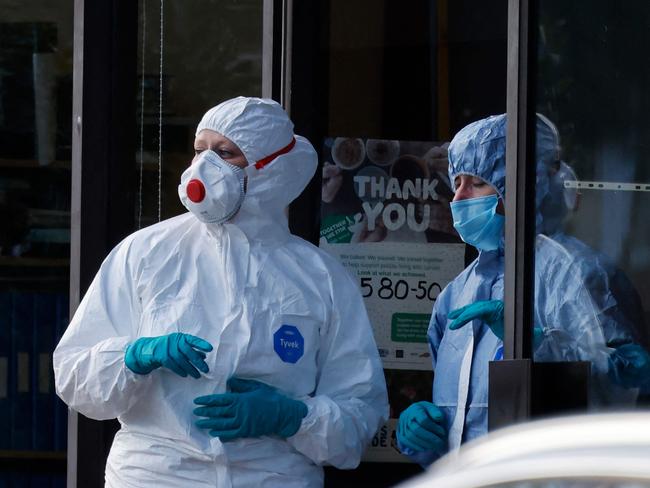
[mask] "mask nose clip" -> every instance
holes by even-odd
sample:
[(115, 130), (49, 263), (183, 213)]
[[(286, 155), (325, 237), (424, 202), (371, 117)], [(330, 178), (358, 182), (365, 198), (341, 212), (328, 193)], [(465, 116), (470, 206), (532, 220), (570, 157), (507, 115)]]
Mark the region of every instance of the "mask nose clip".
[(201, 181), (197, 179), (191, 179), (187, 184), (186, 188), (186, 192), (188, 199), (194, 203), (199, 203), (204, 200), (206, 193), (205, 187)]

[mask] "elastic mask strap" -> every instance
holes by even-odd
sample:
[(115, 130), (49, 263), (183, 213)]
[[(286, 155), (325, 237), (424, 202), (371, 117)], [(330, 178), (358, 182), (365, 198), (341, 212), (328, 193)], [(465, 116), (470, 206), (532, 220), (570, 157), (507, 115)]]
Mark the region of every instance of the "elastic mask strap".
[(270, 155), (263, 158), (258, 161), (254, 164), (254, 167), (259, 170), (271, 162), (276, 158), (281, 155), (285, 154), (291, 151), (295, 145), (297, 140), (293, 136), (291, 142), (286, 146)]

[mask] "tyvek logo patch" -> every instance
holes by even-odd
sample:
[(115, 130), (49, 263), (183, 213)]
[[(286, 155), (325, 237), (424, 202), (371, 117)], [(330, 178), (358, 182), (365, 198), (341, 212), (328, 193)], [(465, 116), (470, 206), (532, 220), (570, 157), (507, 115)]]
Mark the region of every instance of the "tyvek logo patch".
[(304, 350), (304, 339), (297, 327), (284, 324), (274, 333), (274, 350), (283, 362), (291, 363), (295, 363), (303, 356)]

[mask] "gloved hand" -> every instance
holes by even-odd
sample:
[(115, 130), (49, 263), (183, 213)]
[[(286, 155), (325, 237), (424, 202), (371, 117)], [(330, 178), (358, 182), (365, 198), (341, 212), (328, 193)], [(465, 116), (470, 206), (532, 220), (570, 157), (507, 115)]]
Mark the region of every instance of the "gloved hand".
[(268, 435), (275, 435), (284, 438), (294, 435), (300, 427), (302, 420), (308, 413), (307, 407), (303, 402), (289, 398), (279, 393), (275, 388), (253, 380), (231, 378), (228, 382), (231, 393), (207, 395), (195, 399), (194, 403), (202, 406), (195, 409), (194, 414), (205, 418), (194, 422), (198, 427), (209, 429), (209, 434), (214, 437), (219, 437), (222, 442), (230, 441), (238, 438), (257, 437)]
[(401, 413), (398, 421), (397, 432), (397, 439), (400, 447), (405, 447), (417, 452), (426, 451), (433, 451), (437, 453), (441, 453), (445, 451), (447, 447), (447, 432), (443, 425), (444, 421), (444, 414), (436, 405), (430, 402), (422, 401), (413, 404)]
[(503, 340), (504, 334), (504, 322), (503, 301), (499, 300), (488, 300), (484, 301), (478, 301), (455, 310), (448, 313), (447, 318), (453, 320), (449, 327), (450, 330), (456, 330), (471, 321), (477, 319), (481, 320), (487, 324), (495, 335), (501, 340)]
[[(499, 300), (489, 300), (485, 301), (479, 301), (452, 311), (448, 313), (447, 317), (453, 320), (449, 327), (451, 330), (455, 330), (475, 319), (479, 319), (486, 323), (497, 337), (502, 341), (504, 337), (504, 322), (503, 301)], [(538, 326), (533, 327), (533, 347), (537, 348), (544, 337), (542, 329)]]
[(201, 377), (199, 371), (206, 373), (210, 370), (204, 360), (205, 354), (213, 349), (212, 345), (203, 339), (185, 333), (174, 333), (164, 336), (139, 338), (127, 347), (125, 355), (125, 365), (136, 374), (147, 374), (160, 367), (164, 366), (180, 376), (185, 377), (189, 375), (195, 378)]
[(608, 374), (611, 380), (616, 383), (625, 388), (645, 388), (650, 387), (650, 356), (646, 350), (640, 345), (633, 343), (627, 343), (615, 348), (608, 358), (609, 367)]

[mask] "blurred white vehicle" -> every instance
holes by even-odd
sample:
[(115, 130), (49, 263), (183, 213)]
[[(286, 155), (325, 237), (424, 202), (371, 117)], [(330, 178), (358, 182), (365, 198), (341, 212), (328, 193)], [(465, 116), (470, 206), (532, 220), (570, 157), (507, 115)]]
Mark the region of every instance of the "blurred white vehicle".
[(448, 454), (435, 463), (423, 474), (398, 486), (402, 488), (445, 488), (494, 487), (559, 488), (650, 487), (650, 413), (630, 412), (571, 416), (524, 423), (492, 432), (485, 437), (466, 444), (457, 452)]

